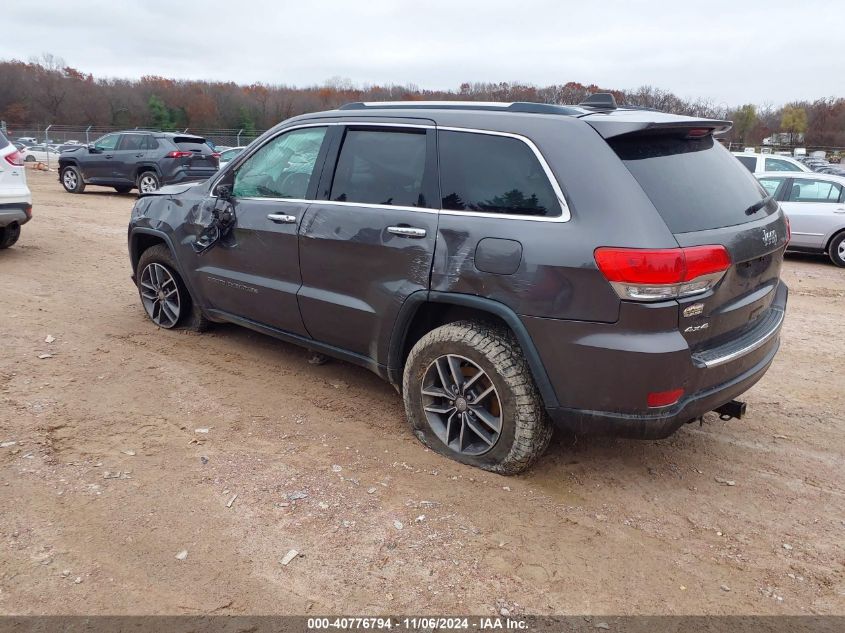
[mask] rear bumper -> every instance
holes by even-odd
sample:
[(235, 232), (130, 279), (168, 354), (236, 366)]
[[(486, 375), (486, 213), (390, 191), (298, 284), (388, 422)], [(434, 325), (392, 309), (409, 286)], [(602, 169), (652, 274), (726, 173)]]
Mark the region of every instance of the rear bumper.
[[(647, 439), (666, 437), (686, 423), (736, 398), (762, 378), (776, 355), (788, 294), (787, 286), (780, 281), (768, 311), (751, 327), (735, 338), (711, 349), (692, 351), (678, 330), (676, 321), (662, 321), (667, 311), (644, 305), (634, 307), (615, 324), (588, 324), (527, 318), (523, 319), (538, 349), (559, 401), (559, 406), (547, 409), (551, 419), (559, 426), (581, 434), (600, 433)], [(684, 396), (674, 405), (650, 409), (646, 404), (648, 393), (684, 389)]]
[(21, 225), (25, 224), (31, 219), (32, 209), (31, 203), (27, 201), (23, 201), (9, 202), (4, 199), (0, 198), (0, 227), (4, 227), (16, 222)]
[(194, 170), (190, 171), (180, 170), (168, 175), (163, 178), (163, 185), (177, 184), (185, 182), (206, 181), (217, 173), (217, 169), (202, 170)]

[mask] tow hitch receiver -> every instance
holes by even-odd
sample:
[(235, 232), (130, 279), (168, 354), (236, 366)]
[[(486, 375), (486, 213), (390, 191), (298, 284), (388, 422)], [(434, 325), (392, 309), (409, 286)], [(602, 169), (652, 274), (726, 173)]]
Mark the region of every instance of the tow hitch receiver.
[(726, 421), (733, 418), (740, 419), (745, 415), (747, 403), (735, 400), (729, 402), (713, 410), (719, 415), (721, 420)]

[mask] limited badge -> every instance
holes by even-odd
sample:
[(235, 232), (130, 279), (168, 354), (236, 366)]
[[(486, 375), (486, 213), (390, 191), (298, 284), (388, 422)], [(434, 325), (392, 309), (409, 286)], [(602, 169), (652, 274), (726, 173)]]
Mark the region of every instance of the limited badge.
[(704, 310), (704, 303), (697, 303), (686, 307), (683, 311), (683, 317), (691, 317), (698, 316), (702, 314)]

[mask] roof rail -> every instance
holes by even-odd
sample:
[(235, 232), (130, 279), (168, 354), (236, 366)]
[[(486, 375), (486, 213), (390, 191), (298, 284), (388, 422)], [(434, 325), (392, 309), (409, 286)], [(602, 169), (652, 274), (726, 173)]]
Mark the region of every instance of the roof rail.
[(577, 105), (582, 107), (594, 109), (613, 110), (618, 108), (615, 98), (611, 93), (595, 93), (590, 95)]
[(454, 101), (386, 101), (384, 102), (355, 102), (344, 104), (337, 109), (342, 110), (391, 109), (430, 109), (503, 111), (523, 113), (573, 115), (583, 114), (583, 111), (572, 107), (553, 104), (530, 102), (510, 102)]

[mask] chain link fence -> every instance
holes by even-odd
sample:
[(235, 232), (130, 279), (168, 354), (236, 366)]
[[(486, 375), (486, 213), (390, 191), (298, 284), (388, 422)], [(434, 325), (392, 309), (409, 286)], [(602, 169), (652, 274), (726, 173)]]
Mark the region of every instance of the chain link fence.
[[(23, 125), (7, 125), (7, 136), (12, 140), (29, 137), (34, 138), (40, 143), (65, 143), (69, 141), (77, 141), (84, 144), (91, 143), (106, 134), (131, 129), (144, 129), (151, 130), (155, 128), (133, 128), (101, 126), (44, 125), (27, 124)], [(185, 129), (168, 129), (156, 131), (177, 132), (200, 136), (211, 142), (217, 147), (234, 147), (247, 145), (253, 140), (262, 134), (264, 130), (221, 129), (183, 128)]]

